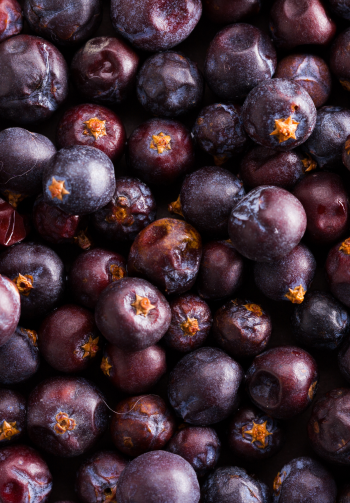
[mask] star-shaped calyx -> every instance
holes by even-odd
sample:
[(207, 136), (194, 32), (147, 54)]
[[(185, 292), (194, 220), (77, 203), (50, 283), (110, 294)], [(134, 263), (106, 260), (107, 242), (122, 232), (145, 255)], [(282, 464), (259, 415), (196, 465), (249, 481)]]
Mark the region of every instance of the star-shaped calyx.
[(83, 359), (84, 358), (89, 357), (93, 358), (95, 356), (99, 349), (98, 345), (99, 339), (99, 337), (93, 339), (91, 335), (90, 334), (88, 342), (82, 346), (81, 347), (84, 351)]
[(111, 264), (109, 269), (112, 277), (112, 282), (117, 281), (125, 277), (126, 273), (125, 269), (115, 264)]
[(56, 423), (54, 426), (54, 431), (59, 434), (61, 435), (67, 432), (67, 431), (71, 431), (75, 429), (76, 425), (76, 421), (72, 418), (70, 418), (68, 414), (63, 412), (59, 412), (56, 416)]
[(304, 168), (304, 172), (308, 172), (313, 170), (316, 169), (317, 165), (317, 163), (311, 156), (307, 154), (306, 157), (301, 160), (302, 163)]
[(135, 293), (136, 297), (135, 301), (130, 305), (135, 308), (136, 312), (136, 315), (140, 315), (147, 316), (150, 311), (156, 308), (156, 306), (151, 304), (150, 300), (146, 297), (142, 297)]
[(255, 304), (247, 304), (242, 307), (244, 307), (248, 310), (252, 312), (259, 317), (263, 315), (262, 309), (259, 305)]
[(165, 150), (171, 150), (171, 137), (170, 135), (166, 135), (162, 132), (161, 132), (157, 135), (152, 135), (152, 140), (150, 144), (150, 148), (156, 150), (157, 150), (158, 154), (162, 154)]
[(182, 217), (184, 217), (182, 210), (180, 198), (180, 195), (179, 195), (176, 201), (173, 202), (168, 205), (168, 211), (171, 213), (177, 214), (181, 216)]
[(105, 499), (104, 499), (103, 503), (112, 503), (117, 501), (115, 500), (116, 494), (116, 487), (117, 487), (116, 485), (111, 487), (106, 488), (103, 492), (104, 496)]
[(286, 474), (286, 473), (284, 470), (282, 473), (278, 473), (274, 480), (273, 485), (273, 489), (274, 493), (278, 495), (280, 492), (281, 487)]
[(33, 288), (34, 288), (33, 284), (34, 280), (32, 275), (23, 275), (19, 273), (17, 277), (13, 279), (13, 281), (17, 287), (19, 293), (25, 296), (28, 296)]
[(339, 251), (342, 251), (344, 254), (349, 255), (350, 255), (350, 238), (347, 238), (346, 240), (342, 242), (341, 246), (339, 247)]
[(186, 321), (182, 322), (180, 325), (180, 327), (184, 334), (188, 336), (194, 336), (200, 329), (198, 324), (198, 320), (195, 318), (190, 318), (188, 315)]
[(52, 199), (56, 198), (61, 201), (63, 200), (63, 196), (66, 195), (70, 194), (70, 192), (66, 190), (65, 185), (65, 181), (63, 180), (56, 180), (53, 176), (52, 179), (51, 183), (48, 187), (49, 192), (50, 191)]
[(102, 360), (101, 365), (100, 367), (104, 374), (108, 376), (110, 375), (110, 370), (112, 367), (112, 366), (109, 362), (108, 357), (103, 357)]
[(85, 128), (86, 128), (83, 133), (85, 135), (90, 135), (94, 137), (96, 141), (97, 140), (101, 137), (107, 135), (106, 130), (106, 121), (101, 120), (96, 117), (94, 117), (84, 122)]
[(300, 304), (303, 302), (306, 291), (301, 284), (293, 289), (289, 289), (289, 292), (284, 296), (294, 304)]
[(15, 435), (20, 433), (20, 432), (16, 427), (16, 422), (8, 422), (4, 420), (2, 425), (0, 428), (0, 441), (4, 440), (8, 440), (10, 439)]
[(275, 120), (275, 130), (269, 135), (277, 135), (280, 143), (284, 142), (291, 138), (293, 139), (297, 139), (295, 134), (298, 126), (300, 122), (293, 120), (291, 116), (286, 119), (279, 119)]
[(273, 434), (267, 430), (267, 421), (261, 424), (255, 423), (253, 420), (253, 424), (252, 429), (248, 430), (248, 426), (242, 426), (242, 434), (243, 438), (247, 438), (247, 434), (251, 436), (251, 443), (257, 443), (257, 447), (260, 449), (266, 448), (268, 444), (267, 439), (268, 435), (269, 436)]

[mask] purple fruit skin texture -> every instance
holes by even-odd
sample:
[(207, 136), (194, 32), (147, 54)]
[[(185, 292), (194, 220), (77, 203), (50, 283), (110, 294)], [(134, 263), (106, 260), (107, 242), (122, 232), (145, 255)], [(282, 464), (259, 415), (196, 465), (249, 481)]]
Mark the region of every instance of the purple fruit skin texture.
[(240, 254), (249, 259), (262, 262), (272, 262), (286, 256), (299, 243), (305, 232), (307, 223), (306, 213), (301, 203), (292, 194), (281, 188), (273, 186), (263, 186), (252, 190), (233, 209), (229, 220), (228, 231), (232, 244)]
[(18, 326), (16, 330), (8, 341), (0, 349), (0, 383), (8, 385), (22, 382), (33, 376), (38, 370), (40, 362), (39, 350), (36, 343), (34, 343), (27, 330)]
[(342, 243), (340, 242), (331, 249), (328, 254), (325, 266), (328, 283), (332, 294), (341, 302), (346, 306), (350, 308), (350, 256), (342, 250), (340, 248)]
[(187, 176), (181, 187), (180, 196), (181, 208), (185, 219), (201, 233), (208, 236), (213, 239), (218, 239), (227, 237), (227, 225), (231, 212), (239, 202), (245, 196), (245, 192), (242, 182), (234, 175), (229, 171), (222, 167), (204, 167)]
[(9, 501), (16, 501), (16, 503), (47, 503), (52, 487), (52, 476), (46, 463), (38, 452), (30, 447), (24, 445), (8, 446), (0, 450), (0, 485), (3, 491), (5, 491), (6, 499), (10, 497)]
[(274, 490), (273, 503), (285, 503), (292, 502), (299, 503), (303, 502), (306, 503), (314, 501), (318, 503), (332, 503), (336, 500), (337, 490), (336, 484), (330, 472), (321, 464), (318, 461), (308, 457), (302, 457), (294, 459), (282, 467), (280, 471), (282, 483), (278, 493)]
[(56, 153), (56, 149), (52, 142), (46, 137), (37, 133), (32, 133), (20, 127), (4, 129), (0, 134), (0, 158), (2, 168), (0, 172), (0, 191), (3, 193), (7, 190), (30, 196), (39, 194), (42, 189), (42, 178), (43, 172), (49, 164)]
[(111, 5), (111, 17), (113, 26), (117, 33), (124, 37), (138, 49), (155, 52), (172, 48), (188, 37), (200, 19), (202, 11), (202, 4), (200, 0), (171, 0), (165, 3), (161, 0), (132, 0), (132, 2), (125, 0), (112, 0)]
[[(99, 298), (95, 311), (95, 320), (98, 328), (108, 341), (127, 351), (139, 351), (157, 343), (167, 331), (171, 320), (171, 311), (168, 303), (164, 296), (157, 288), (147, 281), (139, 278), (124, 278), (116, 282), (111, 284), (104, 290)], [(136, 314), (136, 309), (131, 304), (135, 302), (137, 295), (148, 298), (150, 302), (155, 308), (150, 310), (146, 316), (142, 314)]]
[(77, 473), (76, 484), (76, 491), (80, 499), (84, 503), (100, 503), (105, 500), (107, 495), (104, 491), (113, 490), (116, 488), (120, 475), (128, 463), (126, 459), (117, 452), (109, 451), (99, 451), (92, 456), (81, 465)]
[(170, 403), (177, 413), (185, 421), (190, 424), (204, 426), (210, 425), (226, 419), (238, 406), (239, 400), (238, 391), (244, 375), (241, 366), (220, 349), (205, 347), (192, 352), (180, 360), (171, 373), (168, 388), (168, 395)]
[[(340, 82), (343, 85), (344, 89), (348, 90), (349, 83), (350, 79), (350, 70), (349, 66), (350, 62), (349, 48), (348, 50), (350, 39), (350, 29), (346, 29), (346, 30), (339, 34), (333, 43), (331, 48), (330, 61), (330, 67), (332, 72)], [(349, 11), (350, 14), (350, 8)]]
[(1, 42), (14, 35), (18, 35), (21, 31), (23, 26), (22, 10), (20, 4), (15, 0), (3, 0), (0, 7), (0, 17), (1, 21), (0, 28), (0, 42)]
[(316, 390), (318, 379), (317, 363), (311, 355), (298, 347), (290, 346), (272, 348), (257, 356), (248, 370), (246, 376), (246, 384), (247, 390), (253, 403), (266, 413), (277, 419), (289, 419), (304, 411), (311, 402)]
[(145, 501), (175, 503), (199, 503), (200, 497), (200, 488), (196, 474), (192, 467), (186, 460), (179, 456), (165, 451), (152, 451), (144, 454), (131, 461), (120, 476), (117, 488), (116, 500), (120, 503), (144, 503)]
[(350, 390), (346, 388), (338, 388), (332, 390), (316, 401), (313, 408), (308, 424), (308, 435), (313, 449), (320, 457), (329, 462), (339, 464), (350, 465), (349, 434), (350, 416), (349, 412), (350, 408)]
[[(349, 0), (329, 0), (329, 4), (331, 11), (338, 15), (338, 16), (344, 18), (342, 19), (350, 20), (350, 4)], [(339, 502), (343, 503), (343, 501)]]
[(268, 36), (259, 29), (251, 25), (243, 23), (238, 23), (225, 28), (218, 33), (210, 44), (205, 61), (204, 74), (206, 81), (213, 92), (225, 101), (243, 100), (253, 88), (263, 81), (272, 77), (276, 67), (277, 61), (276, 51)]
[(46, 241), (54, 244), (71, 242), (77, 232), (81, 217), (77, 215), (69, 215), (63, 211), (43, 201), (42, 196), (39, 196), (34, 203), (32, 215), (32, 222), (35, 229), (42, 238)]
[[(108, 416), (107, 408), (103, 396), (98, 389), (83, 378), (65, 377), (52, 377), (41, 382), (31, 393), (28, 399), (27, 420), (29, 437), (37, 446), (54, 455), (62, 457), (71, 457), (81, 455), (93, 446), (106, 429)], [(74, 429), (63, 434), (56, 433), (54, 428), (57, 423), (56, 416), (61, 412), (66, 414), (76, 422)]]
[[(19, 35), (0, 43), (0, 114), (3, 119), (10, 119), (22, 124), (30, 124), (48, 119), (66, 99), (68, 92), (68, 69), (64, 58), (54, 45), (41, 38), (28, 35)], [(39, 87), (37, 82), (41, 83)]]
[[(317, 112), (313, 101), (303, 86), (296, 82), (285, 79), (274, 79), (263, 82), (254, 88), (249, 94), (243, 105), (243, 110), (242, 114), (244, 127), (249, 136), (258, 144), (281, 151), (288, 151), (304, 143), (312, 133), (316, 123)], [(290, 138), (279, 143), (279, 135), (270, 135), (276, 128), (275, 120), (287, 120), (290, 116), (293, 120), (299, 123), (295, 133), (296, 139)]]
[(342, 375), (347, 382), (350, 383), (350, 353), (349, 348), (350, 350), (350, 341), (348, 337), (344, 342), (338, 354), (338, 364), (339, 370)]
[(307, 291), (313, 279), (316, 269), (316, 261), (310, 250), (304, 244), (299, 244), (287, 255), (280, 260), (269, 263), (256, 263), (254, 269), (254, 276), (255, 282), (259, 289), (263, 292), (265, 296), (276, 301), (290, 301), (285, 295), (289, 293), (289, 289), (293, 289), (301, 285), (303, 289)]
[(227, 24), (234, 23), (258, 13), (261, 6), (261, 0), (206, 0), (203, 5), (204, 13), (213, 23)]
[(19, 293), (13, 282), (5, 276), (0, 276), (0, 296), (1, 300), (0, 309), (0, 347), (4, 345), (10, 338), (14, 332), (18, 324), (21, 312), (21, 302)]
[(7, 423), (15, 422), (15, 428), (19, 432), (9, 437), (0, 439), (0, 445), (4, 446), (17, 441), (22, 438), (26, 431), (26, 398), (19, 393), (15, 391), (7, 389), (0, 389), (0, 424), (3, 424), (5, 420)]

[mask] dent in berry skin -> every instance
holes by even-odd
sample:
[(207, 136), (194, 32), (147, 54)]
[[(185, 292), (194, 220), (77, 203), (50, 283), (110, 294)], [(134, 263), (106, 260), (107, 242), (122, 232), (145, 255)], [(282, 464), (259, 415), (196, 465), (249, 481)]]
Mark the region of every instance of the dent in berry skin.
[(110, 110), (100, 105), (82, 104), (71, 108), (65, 112), (58, 125), (57, 130), (57, 143), (60, 148), (65, 148), (75, 145), (85, 145), (97, 148), (103, 152), (114, 162), (118, 162), (122, 156), (124, 151), (126, 140), (126, 133), (122, 122), (118, 116)]
[(103, 397), (99, 390), (84, 379), (71, 377), (53, 377), (41, 382), (31, 393), (28, 400), (27, 416), (29, 437), (37, 446), (48, 452), (57, 456), (70, 457), (81, 455), (91, 448), (106, 429), (108, 414)]
[(255, 356), (264, 350), (270, 338), (272, 330), (271, 320), (269, 314), (264, 311), (259, 305), (246, 301), (236, 299), (230, 301), (216, 311), (213, 324), (213, 332), (216, 342), (231, 356), (235, 358), (242, 358)]
[(117, 453), (112, 451), (99, 451), (92, 456), (81, 465), (77, 473), (76, 484), (76, 491), (81, 501), (85, 503), (96, 503), (114, 501), (115, 497), (118, 480), (122, 472), (127, 465), (127, 461), (124, 457)]
[(315, 127), (309, 139), (303, 144), (302, 149), (314, 159), (322, 169), (332, 169), (341, 165), (343, 148), (345, 142), (350, 133), (350, 111), (341, 107), (329, 106), (321, 107), (317, 112), (317, 118)]
[(208, 17), (211, 22), (225, 24), (235, 23), (258, 13), (261, 7), (261, 0), (206, 0), (203, 4), (204, 14)]
[(249, 94), (244, 103), (242, 113), (244, 127), (249, 136), (258, 144), (281, 151), (288, 151), (304, 143), (310, 136), (315, 126), (317, 113), (314, 103), (304, 87), (297, 82), (285, 79), (271, 79), (257, 85)]
[(167, 451), (180, 456), (190, 463), (193, 468), (196, 472), (198, 477), (202, 477), (214, 468), (218, 461), (221, 449), (221, 443), (214, 429), (207, 427), (196, 427), (182, 425), (173, 436), (166, 447)]
[(4, 502), (31, 503), (47, 502), (52, 488), (52, 477), (47, 465), (39, 453), (30, 447), (23, 445), (17, 445), (4, 448), (0, 450), (0, 497)]
[(116, 408), (116, 413), (113, 415), (110, 428), (113, 443), (119, 451), (131, 457), (135, 457), (149, 451), (158, 450), (162, 449), (172, 436), (175, 430), (175, 421), (172, 413), (166, 405), (162, 398), (156, 395), (145, 395), (128, 398), (119, 403)]
[(269, 503), (270, 499), (270, 494), (267, 486), (263, 483), (248, 475), (244, 469), (230, 466), (232, 467), (219, 468), (212, 473), (207, 479), (202, 489), (202, 493), (203, 503), (229, 503), (234, 501), (236, 503)]
[(302, 0), (297, 3), (293, 0), (277, 0), (272, 7), (270, 14), (270, 30), (274, 41), (277, 47), (283, 49), (291, 49), (297, 46), (309, 44), (326, 45), (331, 41), (336, 31), (336, 26), (332, 19), (328, 17), (326, 10), (320, 0)]
[(210, 44), (205, 61), (204, 74), (207, 83), (214, 93), (225, 101), (243, 100), (252, 89), (261, 82), (271, 78), (275, 70), (277, 62), (276, 51), (268, 36), (259, 29), (251, 25), (243, 23), (238, 23), (225, 28), (218, 33)]
[(228, 231), (232, 244), (238, 252), (247, 258), (261, 262), (271, 262), (282, 259), (295, 248), (305, 233), (307, 222), (305, 210), (297, 198), (282, 188), (271, 186), (261, 186), (251, 191), (233, 208), (229, 221)]
[(18, 324), (21, 312), (21, 299), (18, 290), (13, 282), (8, 278), (6, 276), (0, 275), (0, 296), (1, 300), (0, 309), (0, 347), (4, 345), (10, 338), (14, 332)]
[(203, 150), (214, 157), (215, 164), (220, 165), (224, 163), (233, 156), (242, 152), (247, 146), (248, 142), (248, 138), (244, 130), (241, 115), (241, 107), (231, 104), (227, 105), (221, 104), (214, 104), (206, 107), (201, 111), (192, 130), (193, 137), (197, 145)]
[(309, 501), (314, 501), (320, 503), (334, 503), (337, 493), (337, 489), (336, 484), (330, 472), (324, 468), (324, 466), (314, 459), (307, 457), (295, 458), (287, 464), (282, 467), (275, 479), (274, 484), (273, 503), (281, 503)]
[(305, 410), (312, 400), (315, 394), (318, 380), (317, 364), (313, 357), (305, 351), (297, 347), (291, 346), (285, 346), (268, 350), (255, 358), (246, 375), (246, 387), (254, 404), (266, 413), (277, 419), (289, 419)]
[(128, 164), (133, 172), (146, 183), (164, 185), (170, 185), (178, 178), (190, 172), (194, 166), (195, 157), (193, 144), (190, 133), (185, 126), (179, 122), (165, 119), (151, 119), (138, 126), (133, 132), (128, 140), (127, 159)]
[(25, 329), (18, 326), (12, 336), (4, 345), (0, 347), (0, 383), (5, 385), (23, 382), (33, 376), (37, 371), (39, 367), (40, 361), (39, 351), (37, 343), (37, 332)]
[(69, 0), (64, 0), (58, 3), (53, 0), (25, 0), (24, 5), (24, 14), (31, 29), (38, 35), (50, 40), (54, 43), (59, 45), (68, 46), (76, 45), (88, 39), (97, 29), (102, 19), (102, 5), (100, 0), (76, 0), (72, 2)]
[(97, 37), (90, 40), (77, 52), (72, 61), (71, 70), (73, 81), (77, 88), (87, 99), (103, 103), (118, 104), (125, 100), (135, 85), (136, 75), (139, 62), (139, 57), (124, 41), (113, 37)]
[(21, 31), (23, 26), (22, 11), (21, 7), (17, 1), (18, 0), (2, 0), (0, 7), (0, 42), (1, 42), (14, 35), (18, 35)]
[(26, 424), (26, 399), (18, 392), (7, 389), (0, 389), (0, 445), (3, 446), (21, 439), (25, 432)]
[(239, 409), (232, 418), (229, 426), (228, 437), (229, 448), (235, 455), (244, 460), (253, 461), (258, 461), (266, 459), (272, 456), (280, 450), (284, 441), (285, 433), (281, 423), (253, 406), (247, 406)]
[(137, 97), (143, 107), (149, 112), (156, 116), (171, 117), (175, 117), (187, 113), (198, 106), (202, 100), (204, 89), (204, 84), (202, 75), (198, 69), (196, 64), (180, 53), (172, 52), (165, 52), (156, 54), (148, 58), (143, 65), (140, 70), (137, 77)]
[(50, 43), (38, 37), (27, 35), (19, 35), (0, 43), (0, 114), (3, 119), (9, 119), (21, 124), (33, 123), (47, 119), (53, 114), (66, 98), (68, 93), (68, 74), (66, 62), (60, 52)]
[(164, 341), (171, 349), (183, 352), (188, 352), (198, 348), (203, 344), (209, 334), (212, 323), (212, 317), (210, 309), (206, 302), (195, 295), (191, 294), (186, 294), (176, 298), (170, 302), (171, 314), (171, 322), (167, 332), (164, 336)]
[(191, 289), (194, 284), (199, 268), (202, 251), (201, 235), (190, 225), (179, 220), (163, 218), (152, 223), (138, 234), (131, 247), (128, 259), (128, 268), (129, 274), (140, 276), (149, 280), (167, 293), (183, 293)]
[(284, 58), (278, 63), (274, 77), (275, 78), (289, 79), (297, 82), (302, 85), (309, 94), (313, 100), (316, 108), (321, 107), (328, 99), (330, 95), (332, 82), (330, 70), (324, 60), (317, 56), (310, 54), (305, 54), (301, 55), (291, 55)]
[(180, 417), (189, 424), (207, 426), (222, 421), (237, 409), (239, 400), (238, 391), (243, 378), (243, 371), (240, 365), (221, 350), (206, 347), (198, 349), (183, 357), (171, 372), (168, 389), (168, 395), (170, 403)]
[(122, 177), (116, 179), (116, 189), (111, 201), (104, 207), (94, 212), (91, 218), (92, 225), (99, 234), (112, 242), (117, 244), (121, 241), (127, 241), (135, 239), (139, 232), (155, 220), (156, 216), (156, 202), (151, 191), (148, 186), (137, 178)]
[(202, 4), (200, 0), (171, 0), (165, 3), (161, 0), (134, 0), (131, 2), (127, 0), (113, 0), (111, 4), (111, 17), (113, 26), (117, 33), (125, 38), (139, 49), (150, 51), (159, 51), (169, 49), (175, 46), (188, 37), (200, 19), (202, 11)]

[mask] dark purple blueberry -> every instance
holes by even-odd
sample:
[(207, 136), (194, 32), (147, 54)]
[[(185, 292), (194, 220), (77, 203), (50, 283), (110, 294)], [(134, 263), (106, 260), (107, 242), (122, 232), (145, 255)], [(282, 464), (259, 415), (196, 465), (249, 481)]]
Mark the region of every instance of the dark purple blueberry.
[(7, 276), (0, 275), (0, 297), (1, 301), (0, 306), (0, 347), (4, 345), (10, 338), (14, 332), (19, 322), (21, 311), (21, 301), (18, 289), (13, 282)]
[(305, 351), (297, 347), (291, 346), (284, 346), (271, 349), (257, 356), (248, 370), (246, 377), (247, 390), (254, 404), (266, 413), (278, 419), (288, 419), (304, 411), (311, 402), (315, 394), (318, 378), (317, 364), (313, 357)]
[(259, 305), (246, 301), (236, 299), (228, 302), (215, 312), (213, 326), (213, 332), (215, 339), (219, 346), (225, 350), (228, 354), (235, 358), (241, 358), (252, 357), (262, 352), (269, 341), (272, 330), (271, 317)]
[(244, 266), (244, 262), (241, 256), (232, 245), (230, 241), (212, 241), (203, 246), (202, 258), (197, 279), (197, 290), (200, 297), (207, 300), (219, 300), (233, 295), (241, 285), (243, 281)]
[(226, 238), (228, 233), (227, 228), (228, 222), (231, 212), (245, 195), (243, 184), (238, 178), (229, 171), (220, 167), (204, 167), (187, 176), (181, 187), (179, 203), (180, 201), (181, 211), (185, 219), (201, 233), (213, 239)]
[(15, 0), (2, 0), (0, 7), (0, 42), (1, 42), (14, 35), (17, 35), (21, 32), (23, 24), (22, 13), (22, 9), (19, 3)]
[(207, 427), (203, 427), (183, 426), (178, 429), (169, 442), (166, 447), (167, 451), (180, 456), (190, 463), (198, 477), (202, 477), (215, 468), (219, 458), (221, 447), (220, 441), (214, 429)]
[(137, 77), (137, 97), (143, 107), (149, 112), (156, 116), (167, 117), (176, 117), (186, 113), (194, 108), (198, 107), (202, 100), (204, 89), (204, 83), (203, 78), (195, 63), (181, 53), (171, 52), (159, 53), (151, 56), (145, 61), (140, 70)]
[(311, 134), (316, 124), (317, 111), (311, 97), (302, 85), (294, 81), (285, 79), (271, 79), (261, 83), (250, 92), (244, 103), (242, 114), (244, 127), (249, 136), (258, 144), (277, 150), (284, 151), (291, 150), (305, 142)]
[(119, 161), (123, 154), (126, 141), (126, 134), (124, 126), (120, 118), (112, 111), (100, 105), (84, 104), (75, 106), (67, 110), (61, 119), (57, 127), (57, 141), (59, 148), (65, 148), (76, 145), (84, 145), (94, 147), (105, 153), (111, 160), (115, 162)]
[(170, 185), (178, 178), (190, 172), (194, 166), (194, 149), (190, 133), (186, 127), (180, 123), (176, 121), (164, 119), (152, 119), (143, 123), (136, 128), (131, 135), (128, 141), (127, 158), (128, 164), (135, 175), (139, 177), (147, 183), (162, 185)]
[[(348, 382), (350, 382), (350, 350), (349, 352), (350, 346), (350, 341), (349, 337), (347, 337), (344, 342), (338, 354), (338, 364), (340, 372), (344, 378)], [(347, 317), (349, 316), (346, 312)], [(348, 332), (350, 330), (347, 330), (347, 334)], [(348, 317), (347, 320), (348, 322)]]
[(110, 429), (113, 443), (119, 451), (131, 457), (135, 457), (150, 451), (161, 450), (170, 439), (175, 431), (175, 421), (173, 415), (162, 398), (156, 395), (142, 395), (128, 398), (119, 403), (112, 418)]
[(307, 294), (301, 305), (295, 306), (292, 317), (292, 325), (294, 336), (298, 344), (309, 347), (319, 349), (327, 349), (332, 350), (338, 347), (350, 330), (350, 317), (348, 313), (344, 308), (334, 297), (327, 293), (319, 291), (314, 291)]
[(18, 127), (5, 129), (0, 132), (0, 161), (2, 168), (0, 172), (0, 192), (9, 198), (19, 201), (25, 196), (37, 195), (42, 191), (42, 178), (44, 169), (50, 164), (56, 152), (56, 148), (48, 138), (38, 133), (32, 133), (24, 129)]
[(103, 207), (112, 199), (116, 186), (114, 168), (113, 164), (106, 154), (99, 150), (93, 147), (79, 145), (62, 149), (56, 154), (51, 162), (44, 172), (43, 179), (43, 187), (44, 201), (56, 206), (68, 214), (77, 215), (92, 213)]
[(167, 369), (166, 362), (166, 354), (164, 349), (160, 346), (154, 345), (140, 351), (134, 352), (123, 351), (113, 344), (107, 344), (105, 348), (100, 368), (114, 386), (121, 391), (125, 393), (134, 395), (148, 391), (154, 386), (165, 373)]
[(194, 284), (199, 268), (202, 251), (202, 244), (200, 234), (189, 224), (176, 219), (164, 218), (152, 223), (139, 233), (132, 245), (128, 259), (128, 268), (129, 274), (144, 277), (152, 282), (168, 294), (175, 293), (179, 294), (190, 290)]
[(148, 501), (172, 503), (199, 503), (200, 497), (200, 490), (196, 474), (191, 465), (181, 457), (165, 451), (154, 451), (143, 454), (129, 463), (120, 476), (117, 488), (116, 500), (120, 503), (144, 503)]
[(232, 418), (229, 426), (228, 435), (228, 444), (230, 449), (234, 455), (242, 459), (250, 461), (260, 461), (271, 457), (281, 449), (284, 439), (284, 431), (280, 422), (251, 405), (239, 409)]
[(218, 33), (210, 44), (206, 57), (204, 72), (205, 79), (212, 91), (223, 100), (231, 101), (244, 99), (253, 88), (263, 81), (271, 79), (276, 67), (277, 61), (276, 51), (268, 36), (258, 28), (244, 23), (238, 23), (226, 27)]
[(244, 375), (241, 366), (220, 349), (205, 347), (192, 352), (181, 359), (170, 374), (168, 393), (169, 400), (178, 415), (189, 424), (205, 426), (219, 422), (225, 419), (237, 409), (239, 401), (238, 391)]
[(308, 434), (313, 448), (318, 455), (327, 461), (339, 464), (350, 465), (350, 446), (349, 442), (350, 438), (350, 390), (346, 388), (337, 388), (327, 393), (315, 402), (308, 424)]
[(257, 14), (260, 10), (261, 4), (261, 0), (204, 0), (203, 5), (204, 13), (211, 22), (216, 23), (225, 24), (234, 23)]
[[(350, 35), (350, 30), (349, 28), (338, 35), (333, 44), (331, 49), (330, 60), (330, 67), (332, 72), (339, 81), (342, 86), (346, 91), (350, 91), (350, 55), (349, 51)], [(347, 2), (342, 2), (343, 4)]]
[(334, 35), (336, 30), (336, 26), (332, 19), (329, 18), (324, 6), (320, 0), (301, 0), (296, 3), (295, 0), (276, 0), (270, 12), (270, 30), (274, 41), (278, 48), (285, 49), (291, 49), (297, 46), (309, 44), (326, 45), (330, 42)]
[(213, 104), (204, 108), (199, 115), (192, 130), (193, 137), (197, 145), (204, 151), (213, 156), (216, 165), (220, 165), (224, 163), (233, 156), (244, 151), (248, 143), (248, 138), (243, 127), (241, 116), (241, 107), (233, 104)]
[(318, 56), (310, 54), (297, 54), (288, 56), (279, 61), (274, 77), (277, 78), (288, 79), (297, 82), (302, 85), (309, 94), (313, 100), (316, 108), (318, 108), (325, 104), (330, 95), (332, 82), (330, 70), (324, 60)]
[(317, 118), (315, 127), (312, 134), (303, 146), (303, 150), (316, 160), (320, 168), (333, 168), (341, 165), (342, 159), (342, 153), (344, 144), (347, 138), (350, 134), (350, 110), (339, 107), (332, 106), (323, 107), (317, 111)]
[(50, 40), (57, 45), (70, 46), (78, 44), (89, 38), (97, 29), (102, 19), (102, 2), (99, 0), (76, 0), (72, 2), (69, 0), (65, 0), (58, 2), (54, 0), (25, 0), (23, 9), (25, 16), (30, 28), (38, 35)]
[(284, 189), (273, 186), (262, 186), (251, 190), (233, 209), (229, 220), (228, 231), (232, 244), (239, 253), (252, 260), (264, 262), (271, 262), (282, 259), (295, 248), (303, 236), (307, 225), (307, 220), (305, 211), (298, 199)]
[[(328, 4), (329, 4), (331, 10), (340, 17), (347, 20), (350, 20), (350, 4), (349, 0), (328, 0)], [(343, 503), (341, 500), (339, 503)]]
[(171, 314), (171, 323), (164, 337), (164, 341), (171, 349), (183, 352), (189, 352), (203, 345), (209, 333), (212, 323), (212, 317), (210, 309), (206, 302), (201, 299), (197, 296), (192, 294), (185, 294), (178, 297), (170, 302)]
[(8, 203), (4, 200), (0, 198), (0, 249), (6, 249), (17, 243), (21, 242), (26, 236), (28, 231), (27, 227), (23, 218), (15, 209), (12, 205)]
[(32, 220), (36, 230), (43, 239), (51, 243), (55, 244), (69, 242), (73, 239), (77, 232), (81, 217), (77, 215), (69, 215), (60, 209), (45, 202), (41, 196), (35, 202), (33, 208), (33, 216)]
[(310, 502), (325, 503), (334, 503), (336, 498), (337, 490), (336, 484), (330, 472), (326, 469), (317, 461), (308, 457), (293, 458), (288, 464), (284, 465), (274, 480), (273, 487), (273, 503), (306, 503)]
[(343, 485), (338, 493), (338, 496), (337, 503), (350, 503), (350, 484), (348, 483), (344, 485)]
[(207, 479), (202, 488), (202, 503), (269, 503), (270, 499), (270, 494), (267, 486), (258, 480), (248, 475), (244, 469), (237, 467), (230, 466), (216, 469)]
[(69, 286), (73, 299), (79, 304), (90, 309), (94, 309), (103, 290), (111, 283), (119, 280), (127, 275), (126, 268), (126, 261), (120, 254), (99, 248), (94, 249), (81, 253), (73, 263), (69, 275)]
[(64, 291), (64, 266), (58, 255), (51, 249), (43, 245), (27, 242), (14, 246), (0, 255), (0, 274), (5, 275), (15, 283), (20, 293), (21, 299), (21, 316), (26, 319), (34, 319), (45, 314), (53, 308), (58, 303), (62, 296)]
[(136, 47), (142, 50), (153, 51), (157, 51), (169, 49), (177, 45), (189, 36), (201, 17), (202, 9), (202, 4), (200, 0), (174, 0), (170, 3), (159, 0), (135, 0), (131, 3), (127, 0), (112, 0), (111, 5), (111, 17), (113, 26), (117, 33), (125, 38)]
[(66, 98), (68, 93), (68, 71), (66, 63), (61, 53), (50, 43), (38, 37), (27, 35), (19, 35), (0, 43), (0, 115), (5, 120), (9, 119), (21, 124), (33, 123), (47, 119), (53, 114)]
[(31, 393), (28, 400), (27, 419), (29, 437), (37, 446), (46, 451), (57, 456), (70, 457), (81, 455), (93, 446), (105, 430), (107, 426), (108, 413), (103, 396), (98, 389), (83, 378), (67, 377), (53, 377), (41, 382)]
[(93, 226), (99, 234), (105, 237), (110, 241), (118, 244), (122, 241), (127, 241), (135, 239), (138, 233), (148, 225), (154, 221), (156, 217), (156, 202), (151, 191), (147, 185), (136, 178), (122, 177), (116, 179), (116, 189), (111, 201), (104, 207), (93, 213), (91, 220)]
[(87, 99), (103, 103), (118, 104), (125, 100), (135, 85), (137, 69), (139, 62), (139, 56), (123, 41), (117, 38), (104, 36), (90, 39), (76, 54), (73, 59), (71, 67), (72, 79), (79, 92)]
[(35, 331), (22, 328), (19, 325), (8, 341), (0, 347), (0, 383), (6, 385), (20, 383), (32, 377), (37, 371), (39, 367), (40, 361), (39, 351), (37, 343), (37, 334)]
[(337, 299), (348, 307), (350, 307), (350, 237), (344, 241), (336, 245), (329, 251), (325, 265), (327, 277), (331, 292)]
[(3, 446), (18, 440), (24, 435), (26, 427), (26, 399), (18, 392), (7, 389), (0, 389), (0, 445)]
[(105, 288), (99, 298), (95, 311), (95, 319), (98, 328), (108, 341), (126, 351), (139, 351), (157, 343), (167, 331), (171, 320), (171, 312), (168, 302), (158, 289), (146, 280), (135, 278), (123, 278)]
[(253, 188), (263, 185), (272, 185), (281, 187), (288, 190), (292, 188), (295, 184), (304, 174), (303, 162), (297, 154), (293, 151), (281, 152), (262, 146), (256, 146), (243, 158), (240, 167), (239, 177), (246, 187)]
[(68, 373), (80, 372), (88, 368), (99, 350), (99, 341), (100, 337), (95, 325), (93, 313), (77, 305), (67, 304), (59, 308), (46, 317), (40, 326), (38, 339), (40, 352), (45, 359), (54, 369)]
[(309, 287), (313, 279), (316, 269), (316, 262), (314, 257), (310, 250), (303, 244), (298, 244), (291, 252), (281, 259), (268, 263), (256, 263), (254, 269), (254, 275), (255, 283), (265, 296), (276, 301), (289, 301), (295, 304), (299, 304), (303, 302), (305, 294)]
[(127, 460), (119, 454), (112, 451), (99, 451), (92, 456), (81, 465), (77, 473), (76, 484), (76, 491), (81, 502), (86, 503), (99, 503), (103, 502), (107, 503), (113, 501), (115, 497), (118, 480), (122, 472), (127, 465)]
[(52, 488), (52, 477), (47, 465), (39, 453), (30, 447), (24, 445), (8, 446), (0, 450), (0, 500), (4, 503), (42, 503), (47, 502)]

